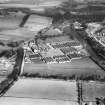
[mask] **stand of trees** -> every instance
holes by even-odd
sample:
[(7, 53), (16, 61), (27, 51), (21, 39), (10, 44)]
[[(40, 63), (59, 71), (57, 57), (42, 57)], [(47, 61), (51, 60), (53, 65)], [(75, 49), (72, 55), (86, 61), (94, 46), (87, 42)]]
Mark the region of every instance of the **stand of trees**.
[[(2, 95), (13, 85), (14, 81), (16, 81), (17, 80), (19, 75), (20, 75), (21, 69), (22, 60), (24, 55), (23, 53), (24, 53), (23, 49), (22, 48), (18, 48), (20, 49), (17, 49), (17, 56), (15, 65), (13, 69), (13, 72), (9, 75), (8, 75), (6, 79), (0, 83), (0, 95)], [(10, 51), (5, 51), (4, 55), (6, 56), (8, 55), (9, 56), (12, 54), (9, 55), (9, 52)], [(11, 50), (10, 52), (11, 54)], [(6, 53), (7, 55), (5, 55)]]
[(21, 41), (12, 41), (7, 43), (7, 46), (10, 47), (20, 47), (18, 46), (24, 42), (24, 40), (19, 40)]
[(69, 76), (58, 74), (51, 75), (53, 74), (49, 75), (51, 74), (44, 74), (46, 75), (38, 73), (33, 74), (32, 72), (32, 74), (26, 73), (22, 75), (25, 76), (27, 78), (28, 77), (33, 78), (37, 78), (35, 77), (40, 78), (56, 79), (69, 80), (77, 80), (90, 81), (90, 80), (95, 81), (105, 81), (105, 77), (101, 77), (101, 76), (97, 74), (98, 75), (94, 74), (86, 75), (82, 75), (82, 74), (79, 76), (75, 74)]
[(5, 50), (0, 53), (0, 57), (4, 57), (9, 58), (11, 57), (15, 54), (17, 53), (12, 49), (9, 50)]

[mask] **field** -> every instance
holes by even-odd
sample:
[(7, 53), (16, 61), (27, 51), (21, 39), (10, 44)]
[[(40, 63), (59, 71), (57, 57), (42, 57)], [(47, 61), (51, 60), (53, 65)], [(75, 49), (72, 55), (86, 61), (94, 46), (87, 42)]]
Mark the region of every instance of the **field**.
[(70, 41), (70, 37), (68, 36), (61, 36), (59, 37), (47, 38), (46, 41), (46, 43), (52, 43), (57, 42)]
[(95, 98), (99, 97), (97, 98), (104, 97), (105, 97), (105, 82), (83, 82), (82, 86), (83, 92), (82, 91), (83, 97), (83, 101), (95, 101)]
[(19, 25), (22, 21), (22, 20), (25, 15), (25, 14), (20, 13), (22, 14), (16, 13), (12, 13), (14, 14), (4, 16), (0, 16), (0, 24), (3, 24), (1, 25), (0, 26), (0, 30), (9, 29), (14, 29), (19, 27)]
[[(50, 0), (50, 1), (49, 0), (7, 0), (7, 2), (4, 3), (12, 3), (12, 4), (30, 4), (30, 5), (33, 5), (34, 4), (34, 5), (43, 5), (46, 4), (47, 6), (48, 4), (51, 5), (51, 3), (56, 5), (66, 0)], [(5, 0), (4, 0), (5, 1)], [(67, 0), (66, 1), (67, 1)]]
[(4, 96), (5, 97), (16, 97), (25, 98), (40, 99), (56, 100), (73, 101), (77, 101), (78, 94), (77, 93), (77, 89), (76, 82), (74, 81), (63, 81), (57, 80), (37, 79), (28, 79), (30, 78), (22, 79), (22, 78), (18, 80), (10, 89)]
[(1, 97), (0, 100), (0, 105), (80, 105), (76, 102), (68, 101), (54, 100), (42, 99), (31, 99), (33, 98), (29, 99), (31, 98), (26, 99), (28, 98), (24, 98), (10, 97)]
[(69, 63), (53, 64), (37, 64), (25, 63), (23, 72), (23, 76), (25, 73), (30, 74), (37, 74), (37, 73), (42, 76), (55, 75), (63, 76), (68, 77), (72, 77), (74, 75), (77, 77), (82, 77), (80, 76), (87, 78), (89, 76), (101, 76), (99, 77), (104, 78), (105, 76), (105, 74), (103, 70), (101, 70), (101, 68), (96, 65), (92, 60), (89, 59), (91, 58), (82, 58), (84, 59), (80, 59), (74, 60)]
[(23, 8), (29, 8), (33, 10), (39, 8), (40, 9), (41, 8), (45, 9), (43, 8), (51, 7), (60, 6), (58, 5), (63, 4), (61, 3), (68, 0), (49, 0), (51, 1), (47, 0), (11, 0), (9, 1), (3, 3), (5, 4), (1, 3), (0, 6), (0, 7), (4, 7), (2, 8), (6, 7), (10, 7), (17, 8), (15, 7), (20, 8), (18, 7)]
[(0, 83), (6, 79), (6, 77), (2, 76), (0, 76)]
[(3, 40), (13, 40), (11, 41), (17, 40), (15, 41), (22, 40), (26, 40), (34, 37), (35, 35), (39, 30), (44, 28), (50, 25), (52, 21), (52, 19), (50, 18), (45, 17), (41, 16), (34, 15), (30, 16), (28, 20), (23, 28), (19, 28), (19, 26), (22, 21), (24, 14), (18, 14), (20, 15), (15, 17), (14, 15), (12, 16), (0, 17), (0, 24), (2, 24), (0, 27), (0, 39)]
[(26, 40), (34, 37), (34, 33), (33, 33), (30, 31), (24, 28), (20, 28), (13, 30), (9, 30), (1, 31), (0, 34), (0, 39), (4, 40), (8, 39), (7, 40), (15, 41), (22, 40)]
[(44, 28), (49, 26), (50, 24), (51, 26), (52, 20), (52, 19), (47, 17), (35, 15), (31, 15), (26, 23), (24, 27), (25, 27), (34, 32), (37, 32)]

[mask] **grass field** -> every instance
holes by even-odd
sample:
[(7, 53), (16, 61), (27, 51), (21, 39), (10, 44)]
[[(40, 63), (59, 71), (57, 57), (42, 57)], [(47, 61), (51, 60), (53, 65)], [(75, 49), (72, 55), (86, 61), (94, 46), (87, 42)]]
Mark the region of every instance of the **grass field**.
[(83, 97), (83, 101), (97, 101), (95, 99), (96, 97), (100, 98), (101, 97), (105, 97), (105, 82), (83, 82), (82, 86), (83, 92), (82, 91)]
[(77, 89), (76, 82), (74, 81), (70, 81), (72, 82), (68, 81), (53, 80), (41, 79), (28, 79), (30, 78), (22, 79), (22, 78), (18, 80), (10, 89), (4, 96), (9, 97), (15, 97), (26, 98), (41, 99), (57, 100), (72, 101), (77, 101), (78, 94), (77, 93)]
[(70, 41), (70, 37), (68, 36), (59, 36), (61, 37), (57, 37), (47, 38), (45, 42), (48, 43), (61, 42), (66, 41)]
[[(69, 63), (55, 64), (32, 64), (26, 63), (24, 66), (23, 76), (25, 73), (30, 74), (37, 74), (37, 73), (42, 76), (58, 75), (60, 76), (71, 77), (75, 75), (75, 77), (73, 78), (78, 77), (80, 78), (81, 76), (85, 78), (86, 78), (89, 76), (101, 76), (99, 77), (104, 78), (105, 76), (105, 74), (103, 70), (101, 70), (101, 68), (96, 65), (93, 61), (88, 58), (84, 58), (82, 59), (74, 60)], [(90, 79), (92, 78), (87, 78), (89, 79)]]
[(68, 101), (54, 100), (42, 99), (32, 99), (28, 98), (27, 100), (27, 98), (23, 98), (11, 97), (1, 97), (0, 100), (0, 104), (3, 105), (80, 105), (76, 102)]
[(34, 37), (34, 33), (30, 31), (25, 28), (17, 28), (19, 29), (11, 30), (4, 30), (0, 32), (0, 37), (3, 41), (3, 39), (6, 40), (7, 39), (8, 40), (15, 41), (22, 40), (26, 40)]
[(29, 39), (29, 33), (31, 35), (30, 31), (28, 31), (28, 30), (24, 28), (23, 30), (23, 28), (19, 28), (20, 22), (21, 24), (23, 17), (26, 15), (22, 13), (11, 13), (10, 15), (2, 16), (0, 16), (0, 25), (1, 23), (0, 28), (0, 39), (3, 40), (12, 40), (17, 39), (15, 40), (21, 39), (25, 39), (27, 35), (28, 37)]
[(34, 37), (35, 36), (35, 32), (36, 33), (40, 30), (50, 25), (52, 21), (52, 19), (50, 18), (45, 17), (41, 16), (34, 15), (30, 16), (28, 20), (23, 28), (19, 28), (19, 26), (22, 21), (24, 15), (23, 14), (21, 15), (20, 13), (20, 15), (16, 17), (14, 16), (12, 16), (0, 17), (0, 24), (2, 24), (0, 27), (0, 39), (3, 40), (13, 40), (11, 41), (18, 40), (16, 41), (21, 40), (26, 40)]
[(31, 15), (27, 21), (24, 27), (26, 27), (30, 30), (34, 32), (37, 32), (44, 28), (49, 26), (50, 24), (51, 26), (52, 20), (52, 19), (47, 17), (35, 15)]
[(11, 14), (13, 13), (9, 14), (11, 15), (1, 16), (0, 17), (0, 24), (3, 24), (1, 25), (0, 26), (0, 30), (1, 30), (5, 29), (3, 30), (8, 29), (14, 29), (18, 27), (19, 27), (19, 25), (22, 21), (22, 20), (25, 15), (26, 14), (20, 13), (22, 14), (16, 13)]
[(61, 4), (63, 4), (61, 3), (68, 0), (49, 0), (51, 1), (47, 0), (11, 0), (9, 1), (3, 3), (5, 4), (1, 3), (3, 4), (0, 4), (0, 7), (4, 7), (2, 8), (7, 7), (11, 7), (15, 8), (15, 7), (19, 8), (19, 7), (23, 8), (27, 8), (34, 9), (39, 8), (39, 7), (44, 9), (48, 7), (52, 7), (59, 6)]

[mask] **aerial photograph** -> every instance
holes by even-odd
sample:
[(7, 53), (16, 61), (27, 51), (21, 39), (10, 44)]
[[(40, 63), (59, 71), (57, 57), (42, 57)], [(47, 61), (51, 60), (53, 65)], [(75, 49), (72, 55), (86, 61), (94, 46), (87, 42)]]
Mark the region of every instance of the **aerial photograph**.
[(0, 105), (105, 105), (105, 0), (0, 0)]

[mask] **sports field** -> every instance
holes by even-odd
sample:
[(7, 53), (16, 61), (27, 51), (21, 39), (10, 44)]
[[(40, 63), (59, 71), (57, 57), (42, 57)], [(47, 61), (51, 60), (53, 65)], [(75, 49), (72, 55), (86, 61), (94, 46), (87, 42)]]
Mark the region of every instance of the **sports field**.
[(27, 98), (31, 99), (29, 98), (36, 99), (42, 99), (55, 100), (70, 101), (77, 101), (78, 94), (77, 93), (77, 89), (76, 82), (74, 81), (65, 81), (57, 80), (37, 79), (38, 78), (34, 79), (27, 78), (23, 79), (22, 78), (18, 80), (10, 89), (4, 96), (5, 97), (12, 97)]
[(0, 100), (0, 104), (3, 105), (80, 105), (76, 102), (68, 101), (54, 100), (42, 99), (36, 99), (24, 98), (10, 97), (1, 97)]

